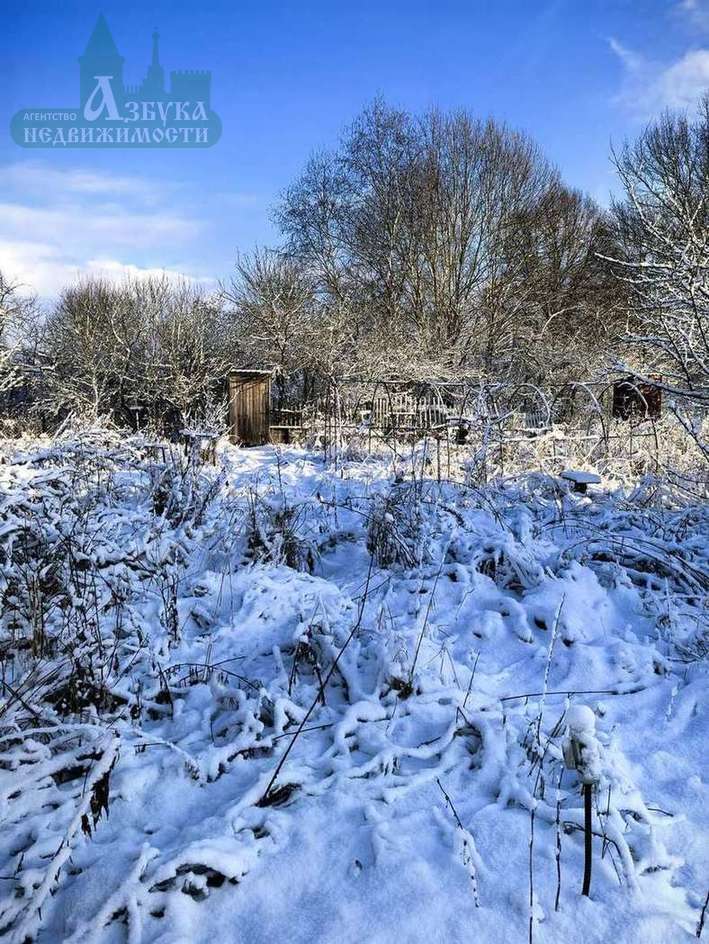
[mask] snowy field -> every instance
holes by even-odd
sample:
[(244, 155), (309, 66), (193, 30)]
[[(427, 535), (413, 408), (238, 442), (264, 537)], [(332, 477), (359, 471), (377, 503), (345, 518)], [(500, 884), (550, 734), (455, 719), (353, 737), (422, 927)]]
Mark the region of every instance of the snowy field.
[[(98, 433), (78, 439), (3, 448), (0, 536), (2, 590), (0, 736), (0, 932), (11, 942), (214, 944), (411, 942), (667, 944), (695, 940), (709, 884), (709, 777), (706, 766), (709, 521), (707, 507), (680, 505), (658, 481), (576, 495), (568, 482), (533, 475), (486, 487), (436, 482), (418, 455), (395, 466), (377, 458), (325, 466), (320, 456), (295, 449), (220, 450), (218, 465), (192, 468), (165, 449)], [(592, 894), (584, 898), (584, 779), (593, 781)], [(564, 764), (574, 737), (578, 770)]]

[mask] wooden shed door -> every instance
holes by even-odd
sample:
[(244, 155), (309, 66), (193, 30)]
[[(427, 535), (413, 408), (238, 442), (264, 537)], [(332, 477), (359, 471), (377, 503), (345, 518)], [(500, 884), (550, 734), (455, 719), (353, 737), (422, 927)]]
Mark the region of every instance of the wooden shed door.
[(230, 417), (232, 441), (248, 445), (261, 445), (268, 441), (269, 427), (270, 377), (242, 377), (235, 375), (230, 378)]

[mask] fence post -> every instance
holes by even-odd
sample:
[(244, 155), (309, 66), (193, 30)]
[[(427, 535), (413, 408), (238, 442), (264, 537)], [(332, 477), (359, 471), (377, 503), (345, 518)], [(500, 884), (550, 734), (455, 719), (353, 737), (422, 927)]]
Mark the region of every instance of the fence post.
[(584, 873), (582, 891), (582, 896), (590, 896), (590, 892), (592, 869), (592, 809), (593, 783), (589, 782), (583, 784), (584, 802)]

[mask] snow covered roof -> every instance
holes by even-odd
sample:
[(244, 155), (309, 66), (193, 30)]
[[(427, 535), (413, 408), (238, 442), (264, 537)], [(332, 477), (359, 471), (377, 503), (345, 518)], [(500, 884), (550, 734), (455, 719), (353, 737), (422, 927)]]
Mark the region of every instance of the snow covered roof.
[(273, 369), (260, 369), (238, 368), (233, 368), (229, 370), (229, 375), (250, 376), (269, 376), (273, 374)]

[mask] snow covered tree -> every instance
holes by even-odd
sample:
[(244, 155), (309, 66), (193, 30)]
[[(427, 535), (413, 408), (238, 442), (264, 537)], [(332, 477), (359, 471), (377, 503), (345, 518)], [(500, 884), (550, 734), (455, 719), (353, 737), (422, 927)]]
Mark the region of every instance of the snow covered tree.
[(370, 375), (374, 369), (416, 380), (465, 373), (537, 378), (559, 372), (558, 353), (564, 351), (564, 370), (587, 368), (589, 347), (600, 337), (593, 324), (608, 324), (608, 281), (596, 257), (604, 225), (603, 213), (588, 199), (568, 190), (531, 139), (493, 121), (480, 121), (465, 113), (430, 112), (419, 118), (376, 101), (358, 117), (335, 152), (315, 156), (285, 195), (277, 214), (288, 252), (307, 271), (323, 309), (347, 321), (357, 360)]
[(299, 389), (296, 395), (298, 400), (309, 397), (312, 377), (312, 350), (309, 342), (315, 308), (314, 288), (311, 280), (297, 261), (278, 252), (257, 250), (251, 255), (237, 260), (236, 271), (229, 284), (223, 287), (223, 297), (229, 307), (228, 316), (233, 365), (255, 368), (271, 367), (276, 369), (275, 381), (278, 400), (281, 405), (288, 400), (289, 384), (295, 384)]
[(19, 285), (11, 281), (0, 271), (0, 395), (6, 394), (20, 384), (22, 376), (18, 356), (23, 331), (33, 320), (36, 313), (36, 303), (34, 297), (21, 294)]
[(189, 414), (193, 416), (206, 409), (222, 387), (230, 361), (222, 309), (217, 298), (206, 295), (200, 288), (186, 282), (176, 284), (164, 278), (133, 279), (117, 285), (94, 277), (65, 289), (47, 323), (45, 342), (51, 369), (47, 371), (48, 404), (57, 417), (73, 413), (93, 420), (106, 415), (120, 423), (135, 423), (137, 415), (160, 426), (172, 415), (171, 426)]
[(709, 408), (709, 96), (704, 96), (695, 117), (668, 113), (645, 129), (634, 144), (628, 144), (613, 158), (624, 189), (623, 198), (614, 204), (613, 213), (618, 251), (608, 258), (614, 272), (628, 288), (628, 342), (637, 354), (637, 373), (662, 376), (662, 383), (676, 399), (677, 414), (709, 458), (709, 449), (703, 441), (698, 417)]

